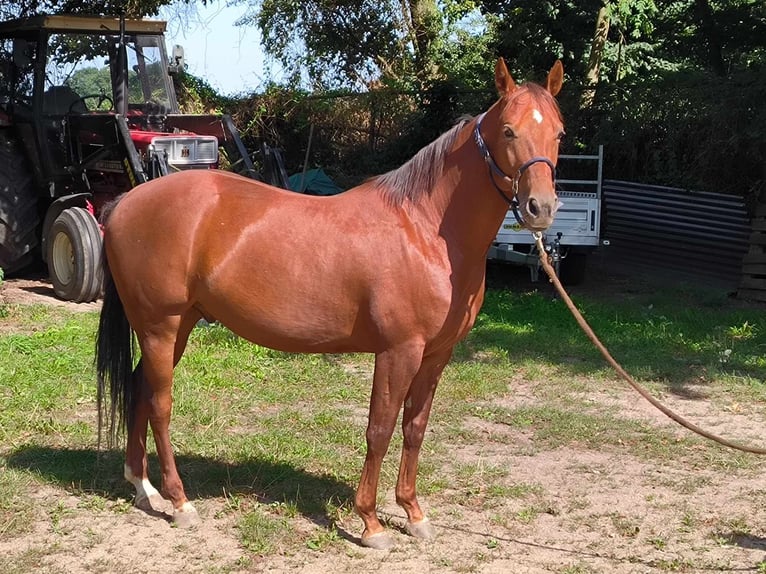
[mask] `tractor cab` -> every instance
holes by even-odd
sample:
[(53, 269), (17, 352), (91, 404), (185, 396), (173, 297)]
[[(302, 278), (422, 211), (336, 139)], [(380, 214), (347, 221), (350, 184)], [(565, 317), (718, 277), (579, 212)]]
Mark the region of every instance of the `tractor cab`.
[(55, 198), (88, 188), (97, 203), (100, 195), (114, 195), (116, 187), (123, 191), (136, 184), (174, 169), (211, 168), (217, 166), (219, 141), (216, 135), (195, 133), (175, 127), (172, 117), (180, 115), (170, 72), (176, 69), (168, 60), (164, 40), (165, 22), (74, 16), (38, 16), (0, 24), (0, 50), (5, 55), (0, 84), (0, 123), (12, 124), (29, 158), (37, 184), (47, 188)]
[(120, 194), (145, 181), (179, 170), (217, 168), (222, 154), (231, 170), (287, 188), (283, 171), (270, 170), (264, 178), (255, 169), (230, 116), (183, 114), (179, 111), (172, 75), (183, 71), (183, 53), (177, 47), (170, 62), (165, 46), (166, 22), (108, 17), (64, 15), (42, 15), (0, 22), (0, 267), (7, 273), (25, 267), (37, 254), (46, 262), (56, 295), (69, 300), (93, 300), (100, 292), (97, 261), (100, 256), (100, 234), (97, 219), (104, 205)]

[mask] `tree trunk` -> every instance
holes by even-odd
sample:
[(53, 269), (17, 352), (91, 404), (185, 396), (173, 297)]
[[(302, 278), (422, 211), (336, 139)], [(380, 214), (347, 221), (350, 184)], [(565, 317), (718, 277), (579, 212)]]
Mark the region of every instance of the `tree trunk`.
[(427, 83), (436, 73), (430, 58), (430, 49), (441, 30), (441, 15), (436, 0), (407, 0), (409, 12), (409, 25), (415, 57), (416, 74), (421, 81)]
[(697, 19), (707, 47), (708, 55), (708, 62), (712, 71), (718, 76), (722, 77), (726, 75), (726, 67), (723, 55), (723, 44), (720, 29), (717, 27), (714, 14), (708, 0), (695, 0), (694, 5), (694, 12)]
[(586, 73), (586, 82), (581, 101), (581, 108), (589, 108), (593, 102), (595, 96), (595, 92), (599, 82), (601, 62), (608, 35), (610, 23), (608, 13), (607, 4), (603, 3), (598, 12), (594, 36), (592, 40), (590, 53)]

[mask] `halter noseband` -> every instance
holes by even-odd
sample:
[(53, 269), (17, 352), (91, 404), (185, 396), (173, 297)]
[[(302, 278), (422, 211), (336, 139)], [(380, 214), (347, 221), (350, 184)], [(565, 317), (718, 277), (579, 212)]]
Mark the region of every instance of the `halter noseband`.
[[(500, 195), (509, 205), (512, 209), (515, 218), (520, 225), (525, 226), (525, 223), (518, 210), (519, 206), (518, 197), (517, 199), (519, 182), (525, 171), (535, 163), (545, 163), (550, 167), (552, 178), (555, 184), (555, 166), (551, 160), (542, 156), (535, 156), (523, 163), (512, 177), (504, 173), (495, 162), (480, 132), (481, 123), (486, 113), (486, 112), (478, 116), (474, 130), (474, 139), (481, 154), (488, 165), (490, 179), (493, 185)], [(511, 199), (495, 182), (495, 174), (512, 182), (512, 195)]]

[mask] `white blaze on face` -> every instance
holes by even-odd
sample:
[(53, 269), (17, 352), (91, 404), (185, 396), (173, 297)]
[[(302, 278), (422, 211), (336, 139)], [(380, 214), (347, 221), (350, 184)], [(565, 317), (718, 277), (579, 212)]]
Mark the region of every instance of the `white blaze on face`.
[(533, 109), (532, 114), (534, 120), (539, 124), (543, 122), (543, 117), (541, 113), (538, 109)]

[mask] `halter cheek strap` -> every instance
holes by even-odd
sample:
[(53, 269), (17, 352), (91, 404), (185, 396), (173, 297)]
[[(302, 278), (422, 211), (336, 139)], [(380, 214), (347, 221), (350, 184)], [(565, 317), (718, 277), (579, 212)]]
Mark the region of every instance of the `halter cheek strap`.
[[(509, 205), (513, 209), (514, 216), (520, 225), (524, 226), (525, 224), (519, 212), (518, 191), (519, 182), (522, 176), (527, 169), (536, 163), (544, 163), (548, 165), (551, 170), (552, 179), (555, 184), (555, 166), (551, 160), (542, 156), (535, 156), (523, 163), (512, 177), (504, 173), (495, 162), (488, 147), (481, 134), (481, 124), (486, 112), (478, 116), (474, 130), (474, 139), (481, 154), (488, 166), (490, 179), (494, 187), (500, 195)], [(506, 180), (511, 181), (512, 185), (511, 189), (512, 195), (510, 198), (497, 184), (495, 180), (495, 174)]]

